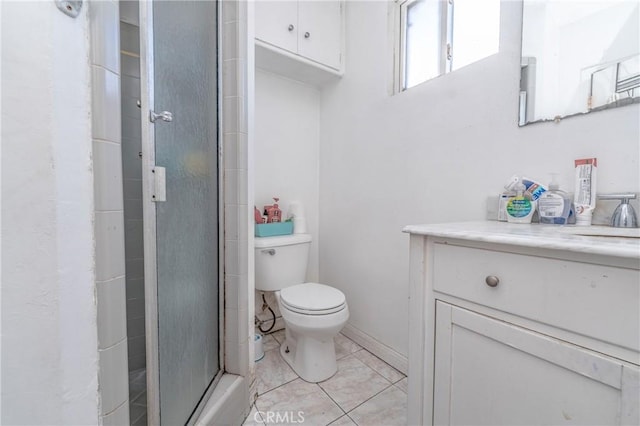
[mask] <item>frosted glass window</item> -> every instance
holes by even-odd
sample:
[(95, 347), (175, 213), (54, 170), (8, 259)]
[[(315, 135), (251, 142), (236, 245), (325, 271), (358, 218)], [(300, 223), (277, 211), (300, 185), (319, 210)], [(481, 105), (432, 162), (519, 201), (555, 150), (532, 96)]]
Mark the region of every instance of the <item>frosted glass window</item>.
[(498, 52), (499, 44), (500, 14), (500, 0), (454, 0), (453, 13), (452, 70), (455, 70), (494, 54)]

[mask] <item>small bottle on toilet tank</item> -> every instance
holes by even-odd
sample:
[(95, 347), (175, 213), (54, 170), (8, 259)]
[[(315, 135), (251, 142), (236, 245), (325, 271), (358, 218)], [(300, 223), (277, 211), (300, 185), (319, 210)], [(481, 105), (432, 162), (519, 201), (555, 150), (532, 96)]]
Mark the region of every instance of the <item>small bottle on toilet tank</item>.
[(273, 198), (275, 202), (272, 206), (265, 206), (266, 213), (267, 217), (267, 223), (277, 223), (281, 222), (282, 212), (278, 205), (279, 198), (275, 197)]

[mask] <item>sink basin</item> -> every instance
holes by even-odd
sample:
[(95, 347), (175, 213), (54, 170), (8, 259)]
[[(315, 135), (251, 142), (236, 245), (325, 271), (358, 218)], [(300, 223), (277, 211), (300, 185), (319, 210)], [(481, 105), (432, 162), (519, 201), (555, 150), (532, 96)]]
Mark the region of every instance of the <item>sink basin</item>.
[(615, 237), (636, 238), (640, 238), (640, 228), (621, 228), (606, 226), (570, 226), (557, 229), (561, 233), (575, 235), (592, 236)]

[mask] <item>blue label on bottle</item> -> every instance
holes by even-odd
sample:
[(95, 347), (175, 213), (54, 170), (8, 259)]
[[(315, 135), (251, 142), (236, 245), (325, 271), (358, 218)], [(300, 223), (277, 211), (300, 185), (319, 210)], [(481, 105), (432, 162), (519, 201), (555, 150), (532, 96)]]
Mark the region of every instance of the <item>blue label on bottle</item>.
[(542, 194), (546, 192), (546, 189), (540, 185), (536, 183), (529, 181), (526, 180), (522, 182), (525, 184), (526, 189), (531, 195), (532, 200), (536, 200), (541, 197)]
[(506, 206), (506, 210), (509, 215), (515, 218), (520, 218), (528, 216), (532, 210), (532, 206), (531, 201), (523, 197), (517, 197), (510, 199)]

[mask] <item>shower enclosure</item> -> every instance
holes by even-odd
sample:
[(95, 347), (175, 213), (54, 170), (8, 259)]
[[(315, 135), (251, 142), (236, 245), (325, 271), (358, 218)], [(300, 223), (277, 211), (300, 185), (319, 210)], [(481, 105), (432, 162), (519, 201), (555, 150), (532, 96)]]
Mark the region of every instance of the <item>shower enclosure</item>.
[[(147, 413), (149, 423), (168, 425), (192, 423), (197, 416), (196, 408), (221, 374), (220, 335), (218, 164), (218, 1), (145, 1), (139, 3), (139, 27), (140, 149), (127, 149), (124, 133), (128, 127), (123, 124), (123, 170), (126, 191), (128, 169), (139, 170), (142, 208), (141, 229), (126, 227), (127, 247), (144, 246), (144, 315), (146, 350)], [(126, 110), (126, 81), (123, 80), (123, 123)], [(138, 156), (136, 165), (132, 155)], [(127, 64), (123, 62), (123, 74)]]

